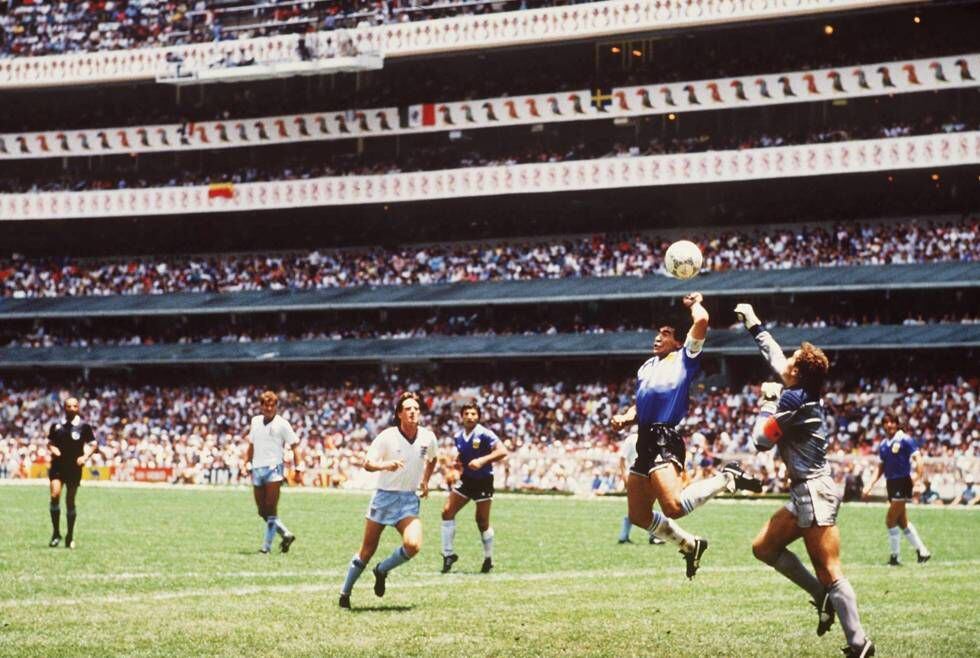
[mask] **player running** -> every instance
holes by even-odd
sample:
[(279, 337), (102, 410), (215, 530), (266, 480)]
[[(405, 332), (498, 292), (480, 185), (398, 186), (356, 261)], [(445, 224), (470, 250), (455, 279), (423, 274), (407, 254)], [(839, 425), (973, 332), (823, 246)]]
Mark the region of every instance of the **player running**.
[(916, 480), (921, 482), (923, 473), (923, 460), (916, 441), (900, 429), (898, 418), (895, 414), (887, 412), (883, 421), (883, 427), (888, 438), (881, 441), (878, 452), (881, 460), (876, 478), (864, 489), (863, 498), (867, 498), (875, 485), (884, 473), (889, 504), (886, 519), (891, 553), (888, 565), (893, 566), (900, 566), (899, 555), (901, 541), (899, 527), (916, 551), (918, 563), (925, 563), (931, 558), (931, 554), (920, 538), (915, 528), (907, 518), (906, 503), (913, 498), (913, 481), (911, 475), (913, 464), (916, 472)]
[(493, 463), (506, 458), (508, 451), (493, 431), (480, 424), (480, 409), (474, 402), (463, 406), (460, 412), (463, 429), (455, 435), (454, 440), (461, 469), (460, 483), (450, 493), (442, 513), (442, 544), (443, 562), (442, 573), (448, 573), (459, 557), (454, 552), (454, 542), (456, 526), (455, 515), (472, 499), (476, 504), (475, 519), (484, 549), (484, 559), (481, 569), (481, 573), (489, 573), (493, 567), (492, 557), (494, 538), (494, 531), (490, 524), (490, 514), (494, 489)]
[(284, 478), (284, 456), (286, 446), (291, 447), (296, 478), (300, 477), (302, 466), (298, 445), (299, 440), (288, 421), (277, 413), (278, 397), (274, 391), (264, 391), (259, 397), (261, 414), (252, 417), (247, 439), (246, 469), (251, 468), (254, 497), (259, 515), (267, 523), (263, 543), (259, 553), (269, 554), (276, 532), (282, 537), (280, 551), (286, 554), (296, 538), (282, 522), (277, 513), (281, 485)]
[(76, 496), (81, 480), (83, 465), (97, 449), (94, 432), (89, 424), (83, 422), (79, 416), (79, 401), (72, 396), (63, 401), (64, 420), (51, 426), (48, 433), (49, 449), (52, 456), (49, 470), (50, 490), (50, 502), (49, 509), (53, 532), (48, 545), (55, 548), (61, 543), (60, 522), (60, 498), (63, 486), (67, 488), (66, 496), (67, 514), (67, 533), (65, 537), (65, 548), (75, 549), (74, 530), (77, 517)]
[[(843, 574), (840, 561), (840, 538), (836, 520), (841, 501), (826, 459), (827, 443), (821, 389), (829, 369), (829, 361), (821, 350), (805, 341), (788, 360), (770, 333), (763, 328), (751, 305), (743, 303), (735, 307), (736, 314), (753, 336), (764, 358), (781, 378), (783, 383), (767, 382), (762, 385), (762, 404), (753, 431), (753, 440), (758, 451), (777, 448), (791, 481), (790, 502), (773, 515), (754, 540), (752, 548), (755, 557), (769, 565), (810, 594), (818, 612), (817, 636), (823, 636), (833, 624), (835, 611), (841, 622), (848, 644), (843, 650), (846, 657), (863, 658), (874, 655), (875, 647), (865, 633), (859, 618), (855, 591)], [(816, 578), (786, 546), (802, 537), (816, 573)]]
[[(676, 328), (668, 325), (660, 327), (653, 344), (653, 356), (639, 368), (636, 401), (625, 413), (613, 416), (611, 424), (614, 430), (620, 430), (636, 422), (638, 426), (637, 456), (631, 467), (627, 485), (629, 517), (631, 521), (659, 538), (677, 545), (685, 559), (687, 578), (693, 578), (699, 567), (701, 558), (708, 545), (707, 539), (692, 535), (680, 527), (674, 520), (690, 513), (723, 489), (733, 491), (737, 488), (761, 492), (762, 482), (745, 476), (738, 464), (729, 464), (718, 474), (692, 483), (684, 489), (680, 477), (684, 468), (686, 448), (676, 429), (687, 413), (690, 385), (700, 370), (702, 350), (708, 328), (709, 314), (702, 304), (703, 298), (700, 293), (691, 293), (683, 298), (683, 304), (691, 310), (692, 324), (683, 344), (676, 338)], [(652, 510), (654, 500), (659, 501), (662, 512)]]
[(437, 456), (437, 441), (432, 431), (419, 425), (421, 413), (420, 397), (415, 392), (405, 392), (399, 396), (395, 411), (398, 424), (383, 431), (374, 439), (368, 451), (364, 465), (365, 470), (379, 473), (376, 491), (369, 505), (362, 544), (359, 552), (352, 558), (339, 598), (340, 607), (349, 609), (352, 588), (375, 552), (385, 526), (394, 526), (402, 536), (402, 545), (372, 570), (375, 577), (374, 592), (379, 598), (385, 594), (387, 573), (409, 560), (419, 552), (422, 542), (422, 525), (419, 517), (420, 496), (415, 493), (421, 486), (421, 498), (427, 497), (429, 489), (428, 483), (435, 467)]

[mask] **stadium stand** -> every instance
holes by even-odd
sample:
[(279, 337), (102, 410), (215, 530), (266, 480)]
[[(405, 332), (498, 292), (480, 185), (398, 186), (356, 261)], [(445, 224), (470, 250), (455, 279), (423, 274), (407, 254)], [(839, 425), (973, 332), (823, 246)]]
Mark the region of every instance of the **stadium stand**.
[[(672, 238), (656, 234), (606, 234), (492, 242), (430, 244), (388, 248), (314, 250), (300, 253), (223, 255), (219, 254), (172, 258), (151, 255), (111, 261), (86, 259), (0, 259), (0, 295), (9, 299), (188, 293), (237, 293), (249, 291), (324, 291), (316, 302), (296, 300), (295, 305), (328, 305), (331, 295), (344, 304), (385, 305), (404, 294), (382, 291), (353, 293), (368, 296), (358, 303), (351, 294), (328, 291), (361, 286), (390, 286), (617, 277), (642, 277), (662, 271), (662, 254)], [(730, 274), (709, 279), (707, 291), (745, 286), (743, 271), (957, 262), (980, 262), (980, 227), (974, 214), (888, 222), (861, 222), (777, 228), (762, 226), (685, 233), (701, 245), (706, 271)], [(855, 276), (802, 271), (800, 286), (835, 286)], [(899, 282), (916, 276), (915, 271), (894, 267), (880, 272), (878, 281)], [(536, 293), (529, 287), (524, 297), (565, 297), (589, 293), (550, 287)], [(964, 281), (976, 276), (955, 268), (936, 268), (936, 277)], [(178, 297), (155, 308), (194, 309), (194, 298)], [(238, 302), (223, 300), (226, 308), (270, 305), (257, 298), (240, 297)], [(679, 289), (662, 280), (648, 282), (644, 289), (651, 295), (660, 286), (667, 295)], [(758, 280), (747, 287), (765, 287), (779, 281), (791, 286), (788, 274)], [(91, 311), (126, 310), (126, 301), (108, 300)], [(0, 314), (17, 313), (30, 307), (0, 302)], [(461, 304), (472, 289), (446, 301)], [(613, 288), (626, 295), (623, 283), (617, 282)], [(206, 306), (214, 307), (218, 300), (206, 299)]]

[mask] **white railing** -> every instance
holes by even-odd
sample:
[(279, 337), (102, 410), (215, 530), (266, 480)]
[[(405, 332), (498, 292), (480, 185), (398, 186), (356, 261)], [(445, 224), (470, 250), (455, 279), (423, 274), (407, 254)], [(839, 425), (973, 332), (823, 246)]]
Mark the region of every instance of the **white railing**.
[[(910, 0), (610, 0), (603, 2), (530, 10), (464, 16), (352, 29), (350, 34), (360, 52), (382, 52), (388, 58), (427, 55), (453, 51), (522, 45), (701, 26), (893, 5), (908, 4)], [(282, 60), (297, 47), (297, 35), (281, 36), (158, 48), (149, 48), (49, 56), (0, 59), (0, 88), (55, 86), (156, 79), (168, 71), (168, 55), (199, 67), (226, 55), (229, 48), (257, 61)], [(328, 33), (317, 33), (318, 40)]]
[(199, 186), (76, 192), (46, 192), (0, 195), (0, 220), (136, 216), (246, 211), (491, 196), (753, 180), (980, 164), (980, 131), (806, 145), (563, 162), (494, 166), (380, 175), (361, 175), (243, 184), (217, 191), (210, 186)]
[(980, 85), (980, 53), (935, 58), (857, 65), (834, 68), (616, 88), (600, 93), (582, 90), (420, 105), (407, 108), (408, 125), (402, 125), (398, 107), (385, 107), (208, 122), (0, 134), (0, 160), (217, 149), (396, 135), (400, 134), (615, 118), (808, 102), (975, 87)]

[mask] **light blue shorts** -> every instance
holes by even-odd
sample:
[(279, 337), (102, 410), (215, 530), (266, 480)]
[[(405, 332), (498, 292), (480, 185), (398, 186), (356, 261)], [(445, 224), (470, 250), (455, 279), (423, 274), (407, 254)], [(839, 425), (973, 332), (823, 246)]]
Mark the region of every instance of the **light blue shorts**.
[(389, 526), (394, 526), (400, 521), (408, 517), (419, 517), (420, 503), (419, 497), (413, 492), (401, 491), (377, 490), (371, 500), (366, 517), (377, 523)]
[(281, 482), (284, 478), (284, 468), (282, 463), (278, 465), (270, 467), (254, 467), (252, 470), (252, 478), (253, 486), (260, 487), (268, 483)]

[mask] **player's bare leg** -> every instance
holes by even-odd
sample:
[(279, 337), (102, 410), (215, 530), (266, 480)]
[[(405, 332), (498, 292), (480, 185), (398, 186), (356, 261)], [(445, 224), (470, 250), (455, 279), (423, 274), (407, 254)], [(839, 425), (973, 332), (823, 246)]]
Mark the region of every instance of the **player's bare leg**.
[(840, 538), (837, 526), (814, 526), (802, 530), (803, 538), (817, 577), (827, 591), (830, 600), (843, 628), (848, 645), (844, 652), (848, 655), (864, 657), (874, 655), (874, 647), (867, 637), (861, 624), (858, 612), (856, 595), (848, 580), (844, 577), (840, 562)]
[(458, 560), (458, 556), (454, 553), (454, 542), (456, 525), (455, 518), (458, 513), (470, 500), (455, 490), (451, 490), (443, 509), (441, 531), (443, 563), (442, 573), (448, 573), (454, 563)]
[(62, 482), (58, 479), (52, 479), (49, 484), (50, 494), (49, 510), (52, 524), (52, 536), (49, 542), (49, 547), (56, 547), (61, 543), (60, 522), (60, 499), (62, 488)]
[(492, 556), (494, 537), (494, 532), (490, 525), (490, 515), (492, 500), (484, 500), (476, 502), (475, 520), (479, 531), (484, 551), (484, 559), (481, 569), (481, 573), (489, 573), (493, 567)]

